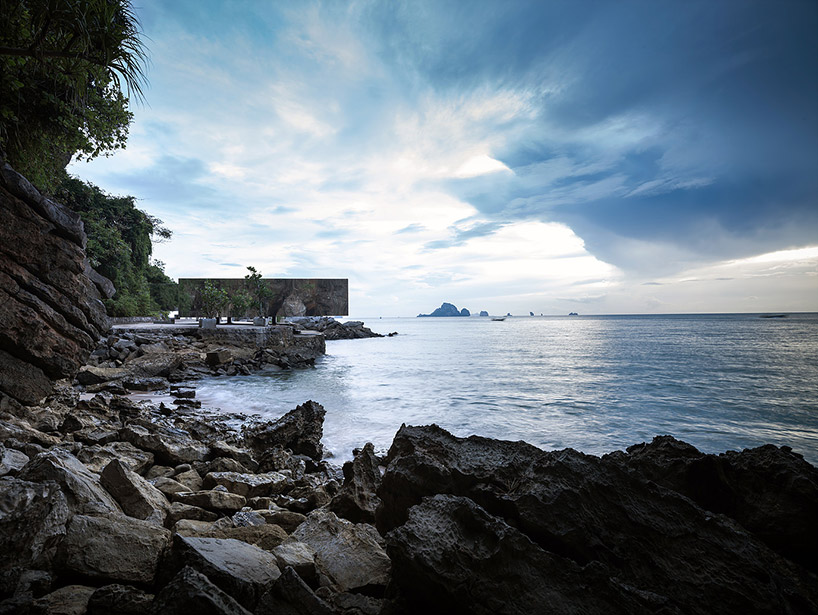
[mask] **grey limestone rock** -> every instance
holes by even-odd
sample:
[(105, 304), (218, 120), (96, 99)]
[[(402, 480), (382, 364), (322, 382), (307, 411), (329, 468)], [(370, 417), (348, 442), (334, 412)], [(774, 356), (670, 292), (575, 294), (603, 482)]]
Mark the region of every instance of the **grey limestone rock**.
[(390, 561), (382, 545), (382, 539), (374, 527), (366, 524), (354, 524), (338, 517), (333, 513), (324, 509), (320, 509), (310, 513), (305, 521), (292, 533), (292, 539), (305, 543), (316, 552), (315, 559), (321, 570), (329, 576), (341, 591), (360, 589), (372, 586), (384, 586), (388, 582), (390, 571)]
[(231, 596), (248, 609), (253, 609), (259, 598), (280, 575), (275, 557), (262, 549), (238, 540), (232, 539), (193, 537), (186, 537), (177, 534), (174, 538), (172, 551), (163, 563), (163, 577), (170, 577), (187, 565), (207, 576), (209, 580)]
[(118, 584), (112, 584), (97, 588), (91, 595), (87, 607), (87, 615), (150, 615), (154, 599), (154, 595), (140, 590), (133, 586)]
[(11, 475), (16, 475), (26, 464), (30, 460), (28, 456), (18, 450), (11, 448), (7, 448), (0, 444), (0, 476)]
[(73, 512), (91, 514), (114, 512), (120, 512), (120, 507), (111, 495), (101, 486), (98, 476), (87, 469), (85, 465), (68, 452), (60, 449), (55, 449), (37, 455), (19, 473), (20, 479), (38, 482), (52, 480), (59, 484), (67, 499), (69, 507)]
[(313, 583), (317, 582), (317, 573), (315, 561), (315, 551), (305, 543), (293, 539), (289, 539), (272, 550), (273, 555), (276, 557), (279, 567), (283, 570), (289, 567), (293, 568), (303, 580)]
[(0, 478), (0, 569), (7, 569), (14, 566), (48, 565), (55, 555), (57, 546), (65, 533), (70, 514), (67, 502), (58, 484), (52, 481), (44, 482), (31, 482), (7, 476)]
[(156, 426), (151, 430), (139, 425), (129, 425), (120, 430), (120, 437), (141, 449), (152, 452), (158, 462), (174, 465), (196, 461), (202, 461), (207, 457), (209, 450), (207, 446), (194, 440), (185, 432), (180, 430)]
[(169, 503), (163, 493), (139, 475), (128, 469), (126, 465), (117, 459), (113, 459), (103, 470), (100, 476), (102, 484), (117, 501), (125, 514), (140, 519), (146, 520), (150, 519), (160, 524), (164, 523), (169, 507)]
[(62, 587), (35, 600), (28, 609), (28, 615), (86, 615), (89, 601), (96, 588), (88, 586), (75, 584)]
[(287, 487), (292, 485), (292, 480), (279, 472), (271, 472), (258, 474), (229, 472), (209, 472), (204, 479), (204, 488), (212, 488), (218, 485), (223, 485), (231, 492), (249, 498), (274, 495), (280, 493)]
[(121, 515), (111, 515), (107, 517), (95, 517), (75, 515), (69, 523), (65, 537), (60, 545), (58, 556), (62, 572), (97, 579), (149, 585), (153, 583), (161, 556), (170, 543), (171, 532), (152, 523)]
[(127, 466), (130, 470), (140, 474), (152, 465), (154, 461), (154, 455), (135, 446), (128, 442), (114, 441), (101, 445), (92, 445), (83, 447), (77, 454), (77, 458), (81, 461), (91, 470), (98, 473), (113, 459), (117, 459)]
[(225, 491), (215, 490), (204, 490), (195, 492), (181, 492), (172, 494), (171, 498), (174, 502), (178, 502), (191, 505), (210, 510), (225, 512), (235, 512), (244, 507), (247, 499), (242, 496)]
[(335, 611), (324, 601), (316, 595), (293, 568), (285, 568), (280, 577), (268, 592), (262, 596), (255, 615), (336, 615)]

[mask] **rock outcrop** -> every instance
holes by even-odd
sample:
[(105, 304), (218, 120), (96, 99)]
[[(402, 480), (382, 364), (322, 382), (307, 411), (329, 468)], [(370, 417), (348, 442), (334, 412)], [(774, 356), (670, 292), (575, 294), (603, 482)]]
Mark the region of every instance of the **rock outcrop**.
[(0, 204), (4, 217), (0, 230), (0, 346), (0, 392), (28, 405), (35, 404), (50, 393), (53, 380), (74, 377), (109, 326), (102, 298), (113, 294), (112, 284), (90, 268), (85, 253), (86, 237), (80, 216), (41, 194), (25, 179), (3, 161), (0, 167)]
[(287, 319), (287, 322), (293, 324), (302, 329), (322, 332), (326, 340), (357, 339), (377, 337), (384, 337), (383, 335), (374, 332), (364, 325), (363, 321), (352, 321), (342, 322), (330, 317), (322, 316), (324, 317), (302, 317), (298, 318), (292, 317)]
[(419, 314), (418, 317), (465, 317), (470, 316), (470, 312), (465, 308), (459, 310), (453, 304), (444, 302), (440, 307), (436, 309), (430, 314)]
[[(818, 608), (817, 576), (773, 550), (745, 526), (633, 471), (619, 455), (600, 458), (569, 450), (546, 452), (522, 442), (506, 442), (477, 437), (457, 438), (437, 427), (403, 427), (398, 433), (389, 452), (389, 464), (378, 493), (383, 503), (377, 514), (378, 529), (387, 535), (388, 552), (393, 564), (392, 587), (408, 611), (474, 613), (550, 612), (787, 613), (807, 612)], [(764, 468), (741, 481), (746, 500), (776, 488), (769, 480), (814, 483), (816, 468), (780, 463), (775, 474)], [(778, 516), (778, 523), (810, 513), (816, 494), (808, 487), (797, 491), (806, 496), (793, 513)], [(777, 457), (792, 454), (777, 448)], [(585, 592), (595, 597), (588, 603)]]
[(313, 401), (307, 401), (277, 420), (248, 426), (244, 430), (244, 439), (249, 448), (255, 452), (260, 459), (266, 451), (276, 448), (291, 449), (294, 453), (304, 455), (316, 461), (321, 460), (323, 449), (321, 439), (323, 435), (323, 422), (326, 411), (321, 405)]

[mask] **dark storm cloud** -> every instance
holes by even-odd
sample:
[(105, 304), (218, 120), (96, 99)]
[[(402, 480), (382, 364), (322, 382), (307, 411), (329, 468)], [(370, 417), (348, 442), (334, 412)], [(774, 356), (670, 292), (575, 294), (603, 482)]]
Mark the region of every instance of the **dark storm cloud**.
[[(382, 56), (407, 84), (427, 83), (439, 93), (458, 92), (463, 96), (484, 86), (526, 94), (529, 107), (525, 127), (490, 152), (515, 173), (446, 181), (441, 187), (470, 203), (499, 226), (522, 218), (564, 222), (582, 237), (591, 253), (628, 269), (653, 270), (715, 259), (739, 257), (814, 243), (818, 229), (818, 2), (737, 0), (720, 2), (522, 2), (406, 3), (375, 7), (367, 17), (380, 36)], [(628, 241), (676, 246), (675, 262), (645, 262), (640, 252), (628, 249)], [(463, 235), (425, 245), (430, 250), (456, 245)]]

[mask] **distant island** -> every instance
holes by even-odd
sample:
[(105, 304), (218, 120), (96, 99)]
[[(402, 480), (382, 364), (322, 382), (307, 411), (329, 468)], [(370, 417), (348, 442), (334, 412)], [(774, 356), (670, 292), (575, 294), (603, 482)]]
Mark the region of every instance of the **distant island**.
[(430, 314), (419, 314), (418, 317), (467, 317), (471, 315), (468, 309), (464, 308), (460, 310), (453, 304), (444, 302), (440, 307), (436, 309)]

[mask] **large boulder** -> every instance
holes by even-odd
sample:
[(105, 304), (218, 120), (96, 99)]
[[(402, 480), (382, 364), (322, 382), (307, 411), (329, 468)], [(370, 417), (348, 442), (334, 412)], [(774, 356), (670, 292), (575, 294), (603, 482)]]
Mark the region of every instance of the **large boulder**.
[(352, 462), (345, 463), (343, 467), (344, 482), (342, 487), (332, 500), (329, 507), (336, 514), (353, 522), (375, 523), (375, 513), (380, 503), (377, 492), (381, 482), (381, 476), (378, 461), (374, 453), (374, 447), (372, 443), (367, 443), (355, 456)]
[(323, 406), (313, 401), (307, 401), (275, 421), (248, 426), (243, 431), (245, 443), (255, 454), (256, 458), (261, 459), (265, 452), (276, 447), (280, 447), (291, 450), (295, 453), (305, 455), (316, 461), (321, 459), (323, 451), (321, 440), (323, 433), (323, 423), (326, 412)]
[(340, 519), (333, 513), (324, 509), (318, 509), (309, 514), (306, 520), (291, 534), (291, 540), (306, 543), (315, 553), (315, 560), (322, 571), (330, 577), (340, 591), (356, 590), (361, 591), (376, 591), (388, 582), (390, 571), (390, 561), (383, 547), (383, 540), (373, 526), (365, 524), (354, 524), (344, 519)]
[(79, 216), (63, 206), (43, 196), (24, 178), (0, 159), (0, 204), (4, 217), (0, 230), (0, 323), (0, 391), (28, 405), (35, 404), (51, 392), (51, 380), (74, 377), (96, 345), (96, 340), (109, 328), (101, 292), (111, 293), (110, 282), (97, 275), (92, 279), (85, 252), (86, 236)]
[(65, 528), (70, 515), (66, 499), (57, 483), (53, 482), (36, 483), (10, 477), (1, 477), (0, 482), (0, 571), (13, 566), (41, 565), (47, 567), (55, 554), (57, 545), (66, 532)]
[(163, 524), (170, 506), (163, 493), (139, 475), (132, 471), (123, 463), (115, 459), (106, 465), (101, 474), (101, 483), (116, 500), (126, 514), (134, 518), (146, 520), (150, 519), (159, 524)]
[(24, 480), (38, 482), (53, 480), (60, 485), (67, 499), (69, 507), (73, 512), (85, 514), (95, 514), (121, 511), (120, 507), (114, 499), (101, 485), (98, 476), (87, 469), (85, 465), (67, 451), (60, 449), (54, 449), (35, 456), (17, 475)]
[(133, 424), (125, 427), (120, 431), (120, 437), (124, 440), (143, 450), (148, 451), (154, 454), (157, 462), (175, 465), (197, 461), (202, 461), (207, 457), (209, 450), (207, 446), (192, 439), (189, 434), (184, 431), (167, 427), (154, 426), (150, 429), (140, 425)]
[(707, 510), (731, 517), (779, 553), (803, 565), (814, 572), (818, 570), (818, 470), (789, 448), (767, 445), (739, 452), (731, 451), (716, 455), (702, 453), (692, 446), (668, 436), (658, 436), (651, 442), (628, 447), (627, 454), (619, 452), (606, 456), (640, 475), (690, 498)]
[(274, 556), (259, 548), (238, 540), (213, 538), (187, 537), (177, 534), (173, 541), (173, 548), (163, 563), (162, 576), (168, 579), (187, 565), (203, 574), (221, 589), (230, 595), (246, 608), (253, 609), (259, 598), (281, 574)]
[(152, 523), (121, 515), (112, 515), (108, 517), (95, 517), (75, 515), (68, 525), (65, 537), (60, 545), (58, 555), (61, 571), (66, 574), (108, 581), (149, 585), (153, 583), (161, 556), (170, 543), (171, 532)]
[[(378, 493), (384, 503), (378, 513), (379, 528), (384, 532), (407, 524), (414, 506), (423, 504), (423, 497), (446, 494), (467, 498), (487, 513), (520, 531), (538, 550), (574, 563), (588, 571), (601, 571), (637, 592), (646, 592), (683, 613), (796, 612), (818, 608), (818, 587), (814, 575), (777, 555), (757, 538), (726, 517), (704, 510), (690, 499), (633, 473), (616, 461), (586, 455), (570, 449), (548, 453), (522, 442), (506, 442), (477, 437), (457, 438), (438, 427), (403, 427), (398, 431), (389, 453), (389, 464)], [(439, 573), (428, 567), (413, 567), (409, 559), (423, 556), (397, 533), (390, 534), (391, 554), (396, 569), (413, 568), (413, 584), (405, 584), (397, 573), (393, 576), (404, 594), (417, 591)], [(463, 598), (460, 609), (479, 608), (480, 597), (474, 593), (474, 604)], [(493, 541), (507, 540), (507, 534), (498, 531)], [(429, 577), (418, 572), (426, 569)]]
[(189, 615), (193, 612), (197, 615), (253, 615), (231, 597), (215, 585), (204, 575), (189, 567), (185, 567), (157, 594), (154, 601), (152, 613), (156, 615)]

